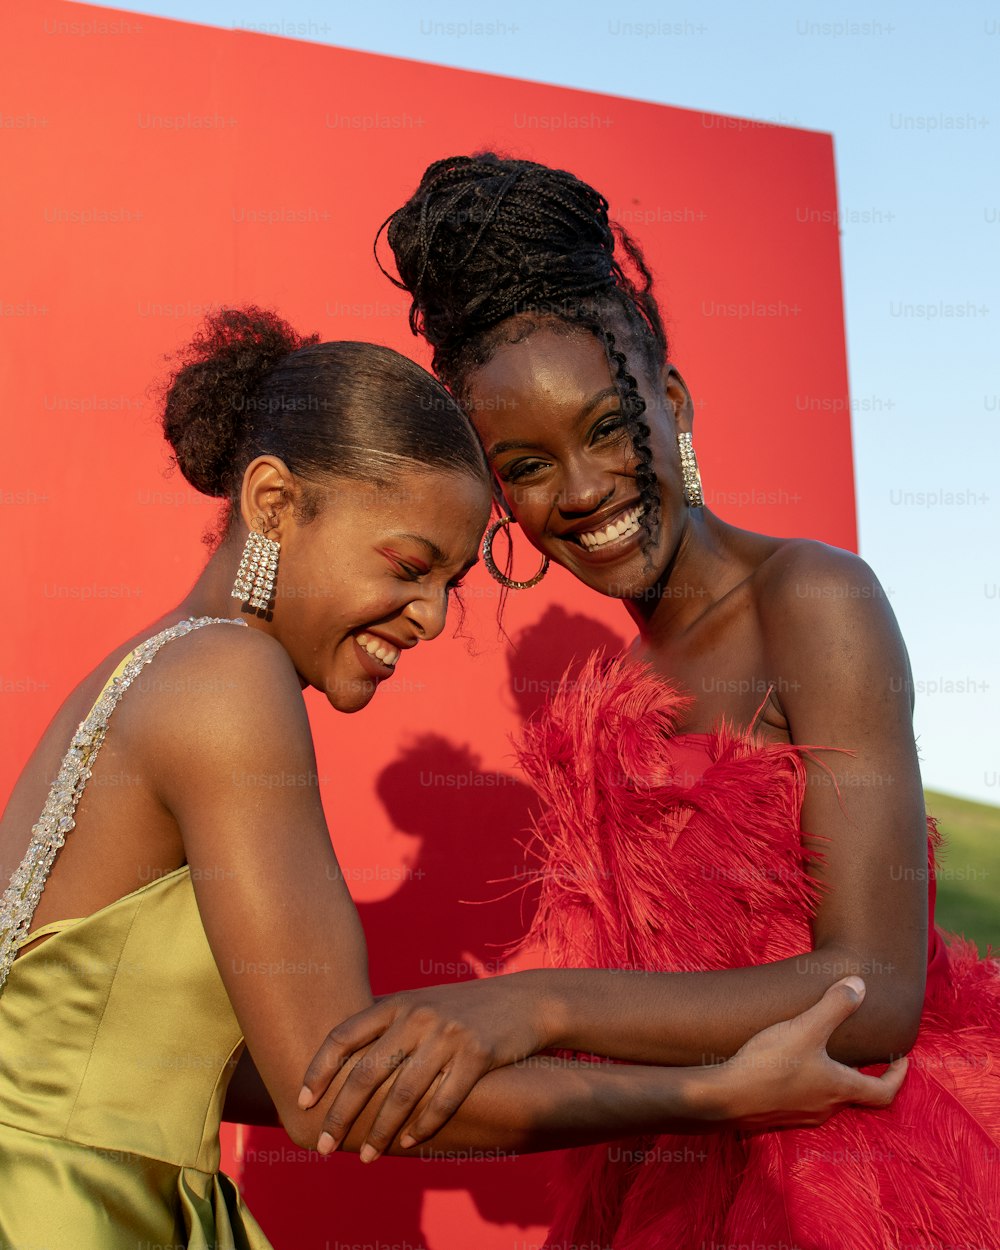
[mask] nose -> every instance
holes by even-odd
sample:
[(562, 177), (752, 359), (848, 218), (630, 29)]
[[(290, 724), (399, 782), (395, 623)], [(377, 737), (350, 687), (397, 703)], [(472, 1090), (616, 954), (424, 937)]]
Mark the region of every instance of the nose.
[(440, 635), (446, 622), (448, 603), (447, 593), (428, 588), (426, 592), (411, 600), (404, 612), (406, 618), (414, 627), (421, 640), (429, 641)]
[(596, 511), (614, 494), (615, 484), (613, 480), (609, 480), (609, 475), (600, 471), (593, 464), (567, 468), (555, 503), (563, 517), (583, 515)]

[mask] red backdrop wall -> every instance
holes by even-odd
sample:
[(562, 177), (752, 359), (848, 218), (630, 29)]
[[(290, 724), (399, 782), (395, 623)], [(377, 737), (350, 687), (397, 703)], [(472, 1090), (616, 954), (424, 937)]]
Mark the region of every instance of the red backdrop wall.
[[(0, 767), (4, 795), (64, 693), (116, 643), (154, 619), (184, 593), (206, 557), (199, 540), (214, 510), (168, 469), (150, 386), (208, 307), (248, 300), (276, 307), (304, 332), (381, 342), (427, 360), (407, 328), (405, 299), (380, 276), (370, 253), (376, 226), (409, 194), (429, 160), (488, 146), (570, 168), (608, 194), (614, 215), (639, 236), (655, 274), (677, 361), (697, 397), (695, 436), (710, 508), (739, 526), (856, 545), (832, 145), (830, 136), (308, 44), (43, 0), (7, 11), (2, 126), (0, 314), (4, 430), (0, 490), (5, 526), (6, 599), (0, 667), (5, 712)], [(312, 708), (328, 822), (368, 930), (376, 991), (498, 972), (504, 944), (522, 932), (532, 901), (521, 843), (533, 800), (513, 766), (509, 738), (551, 687), (570, 655), (629, 637), (625, 613), (554, 571), (537, 590), (509, 598), (504, 625), (517, 651), (497, 636), (495, 588), (481, 568), (469, 578), (464, 634), (418, 650), (363, 714), (347, 722), (318, 702)], [(228, 1165), (278, 1250), (538, 1247), (548, 1211), (542, 1160), (466, 1161), (444, 1165), (385, 1160), (368, 1170), (351, 1157), (309, 1162), (280, 1132), (227, 1129)]]

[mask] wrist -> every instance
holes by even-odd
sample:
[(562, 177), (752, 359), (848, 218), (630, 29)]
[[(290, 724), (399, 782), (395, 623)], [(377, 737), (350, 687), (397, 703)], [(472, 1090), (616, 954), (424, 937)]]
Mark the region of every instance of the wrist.
[(742, 1113), (743, 1091), (735, 1080), (732, 1069), (728, 1063), (686, 1068), (685, 1097), (690, 1106), (690, 1113), (694, 1119), (710, 1123), (739, 1119)]
[(569, 1013), (565, 995), (557, 988), (569, 974), (567, 970), (530, 969), (514, 975), (524, 978), (524, 987), (529, 1001), (532, 1026), (538, 1041), (538, 1050), (555, 1049), (567, 1046), (568, 1023)]

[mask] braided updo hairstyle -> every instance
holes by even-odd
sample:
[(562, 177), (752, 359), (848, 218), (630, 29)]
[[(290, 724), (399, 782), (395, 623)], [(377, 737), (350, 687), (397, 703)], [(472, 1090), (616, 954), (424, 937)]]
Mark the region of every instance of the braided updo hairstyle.
[(383, 224), (386, 233), (400, 279), (382, 269), (395, 285), (411, 294), (410, 326), (433, 346), (433, 369), (468, 408), (467, 379), (504, 342), (516, 341), (546, 317), (592, 332), (604, 346), (632, 443), (647, 546), (656, 532), (660, 503), (643, 401), (620, 341), (637, 348), (650, 372), (656, 377), (667, 359), (666, 333), (652, 292), (652, 278), (638, 245), (625, 230), (609, 221), (607, 199), (571, 173), (532, 162), (483, 153), (442, 159), (428, 166), (414, 195)]
[(435, 468), (461, 472), (486, 481), (488, 472), (482, 450), (460, 408), (442, 385), (417, 364), (387, 348), (362, 342), (318, 342), (318, 336), (303, 337), (272, 311), (250, 306), (221, 309), (209, 315), (197, 335), (178, 355), (176, 368), (166, 387), (161, 424), (181, 473), (198, 491), (227, 501), (221, 529), (227, 533), (238, 510), (244, 470), (258, 455), (277, 455), (304, 483), (296, 514), (302, 523), (315, 518), (322, 495), (312, 484), (331, 476), (382, 484), (406, 468)]

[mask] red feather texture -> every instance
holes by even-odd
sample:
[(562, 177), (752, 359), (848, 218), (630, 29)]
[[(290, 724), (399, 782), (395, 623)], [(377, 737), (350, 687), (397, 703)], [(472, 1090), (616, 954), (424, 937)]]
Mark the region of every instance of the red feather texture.
[[(820, 749), (771, 744), (725, 724), (709, 735), (677, 735), (674, 729), (691, 699), (639, 666), (596, 656), (556, 694), (547, 710), (526, 728), (520, 761), (544, 802), (537, 828), (541, 886), (538, 912), (525, 943), (554, 965), (666, 971), (723, 969), (762, 964), (810, 952), (812, 917), (821, 887), (807, 873), (818, 852), (804, 850), (800, 818), (808, 759)], [(961, 939), (951, 937), (930, 973), (921, 1029), (904, 1087), (891, 1108), (879, 1112), (845, 1110), (819, 1128), (748, 1136), (730, 1131), (699, 1136), (665, 1135), (573, 1151), (559, 1187), (560, 1212), (548, 1243), (550, 1250), (896, 1250), (1000, 1250), (1000, 968)], [(939, 835), (930, 820), (928, 854), (931, 871)]]

